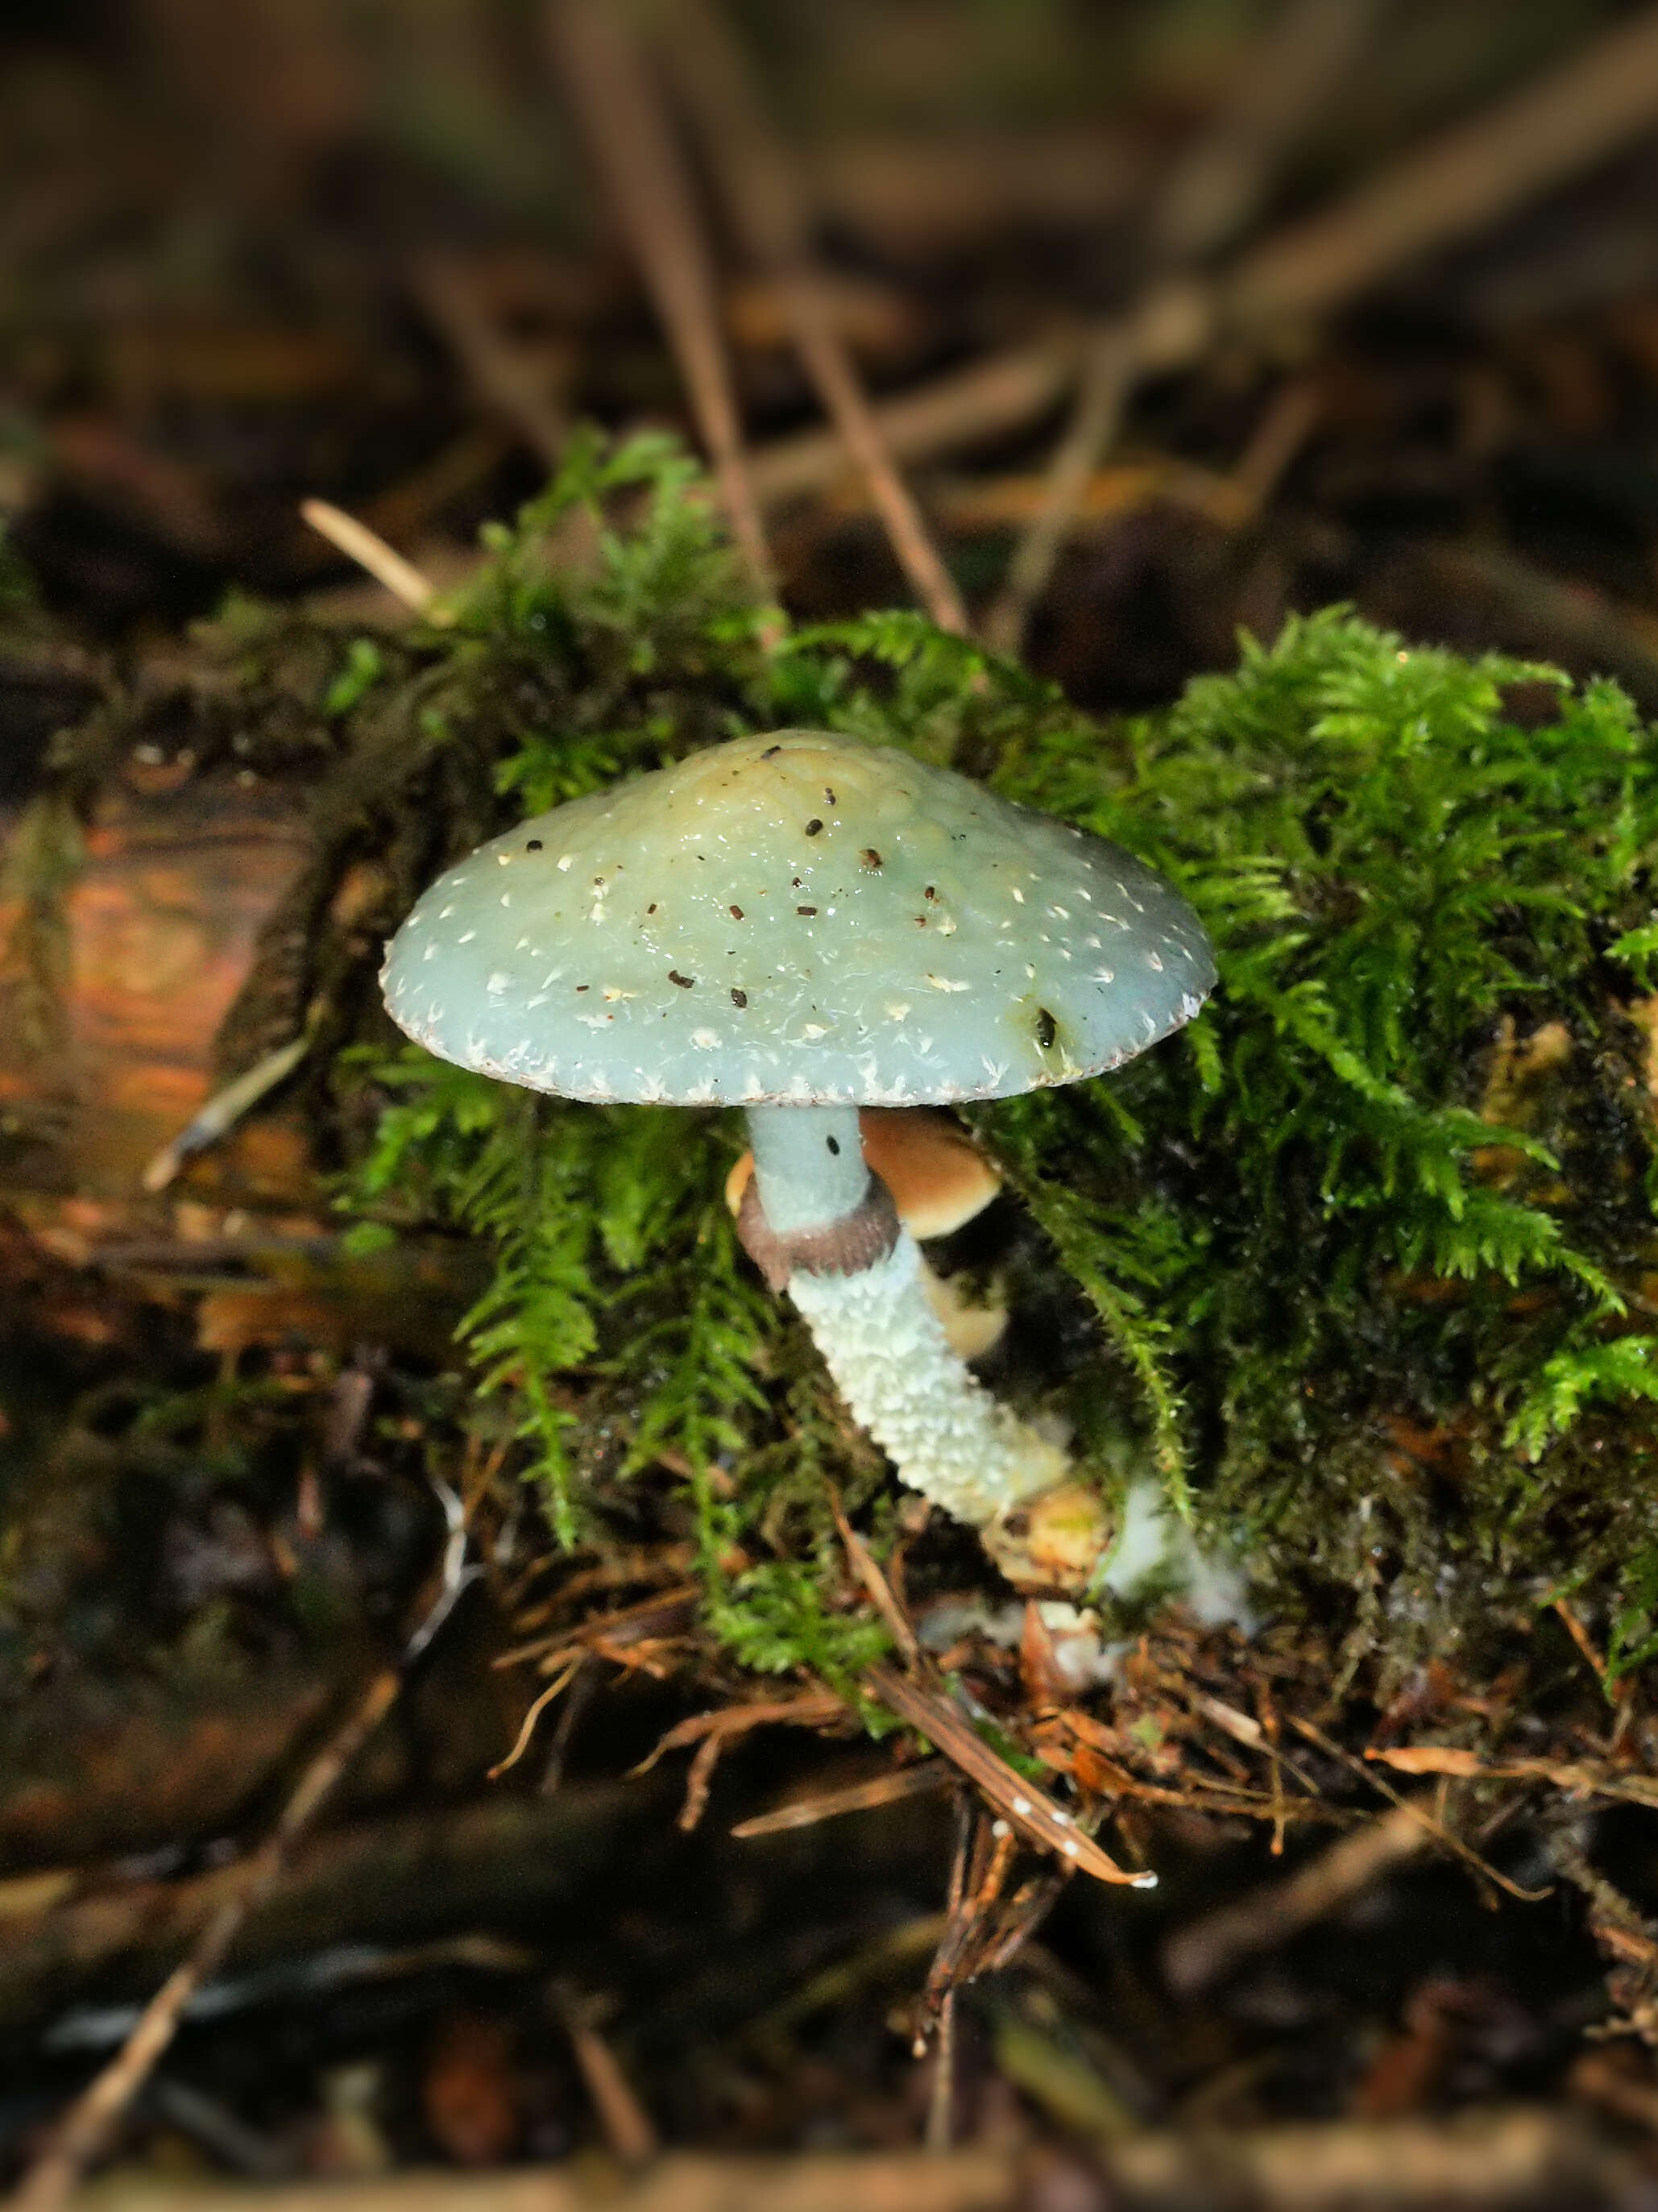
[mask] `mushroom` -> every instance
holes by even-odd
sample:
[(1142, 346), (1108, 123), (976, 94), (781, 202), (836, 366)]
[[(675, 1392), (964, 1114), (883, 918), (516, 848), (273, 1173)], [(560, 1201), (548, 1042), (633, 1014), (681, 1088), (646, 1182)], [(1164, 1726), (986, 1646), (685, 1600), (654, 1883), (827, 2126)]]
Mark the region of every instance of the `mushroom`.
[(907, 755), (826, 732), (790, 730), (739, 738), (529, 821), (471, 855), (426, 891), (391, 943), (382, 981), (393, 1019), (436, 1054), (503, 1079), (584, 1100), (744, 1107), (756, 1166), (739, 1211), (739, 1235), (774, 1290), (786, 1291), (803, 1315), (850, 1410), (888, 1450), (901, 1480), (994, 1540), (1005, 1522), (1074, 1492), (1065, 1452), (992, 1398), (950, 1347), (922, 1288), (920, 1254), (860, 1144), (859, 1107), (955, 1103), (1070, 1082), (1114, 1068), (1193, 1018), (1216, 980), (1212, 950), (1197, 916), (1166, 881), (1128, 852)]
[[(890, 1192), (899, 1220), (918, 1243), (948, 1237), (981, 1213), (1000, 1192), (1000, 1177), (957, 1124), (942, 1112), (927, 1109), (900, 1109), (865, 1107), (859, 1114), (860, 1139), (866, 1164)], [(969, 1362), (983, 1357), (999, 1341), (1005, 1327), (1008, 1311), (999, 1295), (983, 1304), (971, 1297), (961, 1276), (939, 1277), (922, 1257), (920, 1277), (924, 1291), (953, 1351)], [(753, 1153), (745, 1150), (726, 1179), (725, 1197), (731, 1215), (738, 1218), (754, 1170)]]

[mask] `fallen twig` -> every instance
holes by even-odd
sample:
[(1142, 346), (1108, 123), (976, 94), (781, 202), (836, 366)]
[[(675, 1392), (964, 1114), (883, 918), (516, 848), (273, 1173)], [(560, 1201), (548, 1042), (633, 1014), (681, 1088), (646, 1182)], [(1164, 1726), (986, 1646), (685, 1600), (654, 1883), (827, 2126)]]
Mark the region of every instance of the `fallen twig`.
[(549, 392), (546, 374), (507, 343), (483, 305), (464, 265), (452, 255), (433, 252), (415, 263), (410, 283), (421, 308), (452, 349), (482, 401), (550, 466), (562, 458), (569, 428), (565, 413)]
[[(1521, 2212), (1542, 2204), (1596, 2207), (1637, 2202), (1638, 2164), (1570, 2114), (1513, 2106), (1455, 2117), (1375, 2122), (1340, 2120), (1230, 2132), (1195, 2128), (1146, 2130), (1120, 2143), (1097, 2143), (1094, 2154), (1103, 2187), (1137, 2212), (1181, 2212), (1194, 2204), (1268, 2206), (1283, 2212)], [(1029, 2202), (1016, 2152), (978, 2148), (953, 2153), (808, 2153), (785, 2158), (667, 2155), (639, 2179), (618, 2187), (615, 2175), (548, 2167), (472, 2175), (426, 2172), (365, 2182), (251, 2187), (128, 2180), (121, 2193), (125, 2212), (1006, 2212)]]
[(1015, 549), (1003, 588), (986, 619), (986, 636), (1000, 650), (1017, 652), (1031, 611), (1045, 588), (1086, 486), (1114, 441), (1127, 394), (1166, 345), (1169, 309), (1178, 297), (1165, 281), (1243, 228), (1265, 197), (1278, 163), (1330, 87), (1349, 68), (1376, 15), (1379, 0), (1291, 0), (1272, 21), (1238, 75), (1221, 115), (1176, 163), (1159, 195), (1151, 223), (1154, 275), (1150, 288), (1122, 316), (1101, 322), (1091, 337), (1072, 412), (1050, 465), (1043, 504)]
[(760, 598), (768, 603), (774, 596), (774, 583), (756, 492), (745, 460), (739, 416), (720, 328), (715, 274), (695, 211), (694, 189), (673, 137), (672, 128), (622, 9), (610, 0), (549, 0), (544, 15), (552, 47), (588, 131), (592, 148), (682, 369), (734, 538)]
[(1177, 1993), (1190, 1996), (1217, 1984), (1249, 1957), (1278, 1948), (1363, 1892), (1393, 1867), (1420, 1855), (1430, 1840), (1428, 1831), (1408, 1808), (1395, 1808), (1366, 1826), (1336, 1840), (1291, 1875), (1266, 1885), (1177, 1929), (1163, 1947), (1162, 1966), (1164, 1978)]
[(415, 612), (428, 613), (436, 591), (429, 580), (363, 523), (328, 501), (313, 497), (301, 502), (300, 514), (307, 525), (330, 541)]
[[(1539, 1903), (1551, 1893), (1548, 1888), (1531, 1890), (1503, 1875), (1423, 1802), (1406, 1799), (1371, 1771), (1370, 1779), (1398, 1808), (1419, 1822), (1430, 1836), (1463, 1860), (1481, 1879), (1522, 1902)], [(1303, 1717), (1290, 1716), (1291, 1726), (1327, 1755), (1338, 1760), (1357, 1777), (1363, 1778), (1368, 1773), (1364, 1761), (1336, 1744), (1325, 1733)]]
[(829, 309), (812, 256), (808, 210), (787, 149), (772, 126), (743, 52), (715, 0), (682, 0), (661, 19), (667, 52), (694, 114), (730, 216), (752, 257), (770, 274), (803, 364), (865, 480), (906, 578), (936, 624), (962, 635), (969, 626), (961, 595), (933, 544), (914, 501), (897, 472), (850, 355)]
[(784, 2158), (669, 2154), (631, 2182), (620, 2183), (613, 2170), (591, 2172), (578, 2163), (470, 2175), (428, 2171), (367, 2181), (286, 2185), (270, 2188), (187, 2184), (175, 2176), (154, 2183), (127, 2179), (119, 2203), (125, 2212), (1012, 2212), (1019, 2196), (1016, 2161), (1008, 2151), (975, 2149), (940, 2157), (917, 2152), (865, 2154), (818, 2152)]
[(1036, 1785), (1027, 1782), (975, 1732), (961, 1710), (950, 1698), (883, 1665), (867, 1669), (861, 1680), (869, 1693), (919, 1731), (982, 1790), (995, 1808), (1029, 1841), (1102, 1882), (1145, 1888), (1155, 1886), (1157, 1876), (1149, 1870), (1136, 1872), (1121, 1867)]
[[(641, 1784), (581, 1783), (549, 1801), (494, 1791), (477, 1803), (314, 1830), (293, 1850), (274, 1888), (250, 1915), (225, 1974), (204, 1987), (200, 1997), (220, 2013), (255, 2001), (295, 1956), (313, 1960), (334, 1948), (357, 1955), (405, 1936), (410, 1899), (417, 1897), (423, 1924), (465, 1927), (507, 1902), (537, 1909), (567, 1902), (614, 1850), (627, 1822), (641, 1817)], [(139, 1880), (63, 1897), (46, 1886), (38, 1905), (10, 1897), (0, 1950), (0, 2027), (20, 2033), (119, 1960), (124, 1980), (163, 1978), (239, 1888), (246, 1861), (171, 1880)], [(111, 2028), (75, 2046), (109, 2049), (134, 2026), (137, 2014), (111, 2014)]]
[(1431, 1774), (1489, 1780), (1542, 1781), (1564, 1792), (1600, 1796), (1658, 1809), (1658, 1778), (1635, 1770), (1596, 1762), (1554, 1760), (1540, 1758), (1484, 1761), (1476, 1753), (1455, 1747), (1424, 1745), (1367, 1749), (1364, 1759), (1410, 1775)]
[(1396, 267), (1472, 233), (1611, 153), (1658, 121), (1658, 9), (1647, 8), (1477, 114), (1405, 154), (1329, 209), (1268, 239), (1243, 256), (1221, 285), (1222, 312), (1227, 323), (1249, 330), (1327, 311)]
[(970, 1807), (964, 1796), (957, 1796), (956, 1832), (948, 1887), (946, 1929), (932, 1960), (922, 1999), (921, 2021), (914, 2045), (915, 2057), (924, 2056), (930, 2030), (933, 2045), (934, 2070), (929, 2099), (925, 2139), (929, 2150), (938, 2154), (951, 2148), (954, 2135), (955, 2035), (956, 1984), (949, 1966), (967, 1919), (969, 1863), (979, 1832), (987, 1825), (981, 1810)]
[(398, 1696), (403, 1677), (395, 1668), (379, 1674), (352, 1712), (309, 1765), (267, 1840), (238, 1869), (240, 1879), (197, 1936), (188, 1954), (156, 1993), (118, 2052), (70, 2106), (46, 2150), (28, 2170), (9, 2202), (12, 2212), (58, 2212), (106, 2144), (120, 2117), (173, 2040), (191, 1998), (220, 1966), (250, 1913), (274, 1887), (292, 1844), (303, 1833)]

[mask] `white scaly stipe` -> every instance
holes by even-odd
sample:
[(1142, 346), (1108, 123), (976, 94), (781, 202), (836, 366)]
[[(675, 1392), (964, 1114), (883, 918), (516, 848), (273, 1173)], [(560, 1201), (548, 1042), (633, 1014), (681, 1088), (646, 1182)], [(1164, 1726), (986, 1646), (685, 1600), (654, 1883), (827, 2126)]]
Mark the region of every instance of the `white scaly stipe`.
[(1070, 1470), (1066, 1456), (990, 1396), (950, 1347), (923, 1290), (920, 1250), (908, 1231), (902, 1231), (890, 1255), (859, 1273), (847, 1275), (793, 1273), (787, 1287), (851, 1412), (887, 1451), (901, 1480), (969, 1525), (984, 1528), (1010, 1508), (1062, 1482)]

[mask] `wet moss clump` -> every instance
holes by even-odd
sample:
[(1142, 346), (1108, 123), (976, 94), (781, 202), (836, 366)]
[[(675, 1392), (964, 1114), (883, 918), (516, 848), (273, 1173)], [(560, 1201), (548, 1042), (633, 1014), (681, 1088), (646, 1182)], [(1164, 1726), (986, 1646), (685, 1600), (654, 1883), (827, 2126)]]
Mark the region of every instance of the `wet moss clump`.
[[(316, 852), (225, 1035), (227, 1074), (309, 1025), (308, 1097), (360, 1249), (438, 1226), (488, 1240), (493, 1279), (461, 1329), (482, 1387), (476, 1418), (544, 1498), (555, 1540), (613, 1544), (676, 1529), (699, 1549), (716, 1629), (750, 1664), (857, 1670), (872, 1632), (821, 1601), (837, 1569), (832, 1494), (883, 1540), (894, 1510), (884, 1462), (841, 1415), (805, 1334), (742, 1258), (720, 1193), (741, 1137), (734, 1116), (568, 1104), (478, 1079), (396, 1044), (374, 985), (374, 947), (440, 867), (519, 817), (721, 738), (793, 723), (906, 747), (1124, 843), (1169, 873), (1202, 913), (1219, 952), (1221, 988), (1190, 1029), (1113, 1078), (974, 1109), (969, 1124), (1018, 1195), (1003, 1243), (976, 1256), (1053, 1321), (1042, 1366), (1003, 1356), (996, 1387), (1064, 1413), (1084, 1464), (1108, 1487), (1153, 1471), (1208, 1541), (1236, 1554), (1258, 1584), (1258, 1609), (1311, 1613), (1388, 1677), (1460, 1638), (1467, 1650), (1567, 1594), (1600, 1624), (1612, 1680), (1658, 1648), (1653, 1079), (1658, 782), (1652, 741), (1619, 689), (1507, 660), (1415, 649), (1339, 610), (1297, 623), (1160, 714), (1102, 726), (1023, 671), (902, 612), (801, 630), (748, 601), (696, 472), (657, 440), (613, 451), (587, 443), (437, 617), (372, 641), (242, 608), (220, 632), (227, 674), (210, 708), (247, 748), (309, 746), (318, 777)], [(975, 1571), (940, 1537), (940, 1575)], [(106, 717), (98, 745), (131, 739)]]
[[(1658, 1635), (1658, 1486), (1652, 1482), (1654, 1170), (1650, 1001), (1658, 791), (1652, 745), (1619, 689), (1507, 660), (1414, 649), (1340, 611), (1298, 622), (1162, 714), (1102, 727), (1020, 670), (900, 613), (768, 637), (739, 598), (695, 484), (656, 455), (648, 508), (580, 581), (531, 568), (554, 518), (602, 493), (591, 457), (497, 550), (445, 649), (491, 682), (531, 636), (567, 710), (530, 720), (494, 763), (502, 821), (712, 738), (791, 722), (849, 731), (982, 775), (1007, 794), (1121, 840), (1169, 872), (1201, 910), (1219, 949), (1222, 987), (1187, 1032), (1114, 1078), (975, 1109), (970, 1121), (1037, 1224), (1012, 1279), (1069, 1278), (1097, 1324), (1069, 1337), (1063, 1375), (1045, 1376), (1103, 1482), (1153, 1467), (1211, 1537), (1245, 1561), (1267, 1606), (1337, 1607), (1354, 1650), (1380, 1648), (1394, 1668), (1568, 1592), (1603, 1607), (1614, 1677)], [(794, 1564), (819, 1662), (823, 1625), (806, 1598), (830, 1485), (878, 1500), (880, 1465), (839, 1419), (803, 1338), (751, 1279), (717, 1197), (738, 1134), (719, 1118), (531, 1099), (404, 1052), (377, 1076), (392, 1094), (355, 1182), (355, 1200), (385, 1222), (434, 1212), (495, 1240), (496, 1278), (465, 1329), (489, 1386), (509, 1396), (562, 1537), (629, 1520), (628, 1479), (666, 1466), (688, 1486), (708, 1560), (743, 1541)], [(768, 1657), (788, 1656), (776, 1566), (767, 1567)]]

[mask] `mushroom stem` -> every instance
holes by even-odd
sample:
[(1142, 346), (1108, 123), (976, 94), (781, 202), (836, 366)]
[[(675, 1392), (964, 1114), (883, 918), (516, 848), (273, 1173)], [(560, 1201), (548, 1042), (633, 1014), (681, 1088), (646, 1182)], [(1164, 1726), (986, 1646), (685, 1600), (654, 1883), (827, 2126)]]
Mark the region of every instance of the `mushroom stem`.
[(985, 1530), (1015, 1507), (1062, 1482), (1069, 1469), (1066, 1455), (991, 1397), (951, 1348), (925, 1293), (919, 1248), (905, 1230), (886, 1255), (857, 1273), (793, 1273), (788, 1293), (805, 1318), (835, 1382), (853, 1415), (888, 1451), (901, 1480), (969, 1525)]
[(900, 1227), (884, 1186), (865, 1164), (854, 1106), (766, 1106), (746, 1109), (756, 1170), (739, 1216), (739, 1234), (776, 1289), (787, 1287), (851, 1412), (890, 1455), (900, 1480), (969, 1525), (987, 1531), (1013, 1508), (1052, 1488), (1069, 1472), (1066, 1456), (990, 1397), (952, 1347), (926, 1294), (925, 1267), (914, 1237)]
[(864, 1158), (856, 1105), (753, 1106), (745, 1110), (759, 1197), (768, 1226), (780, 1237), (821, 1227), (853, 1212), (864, 1200), (870, 1174)]

